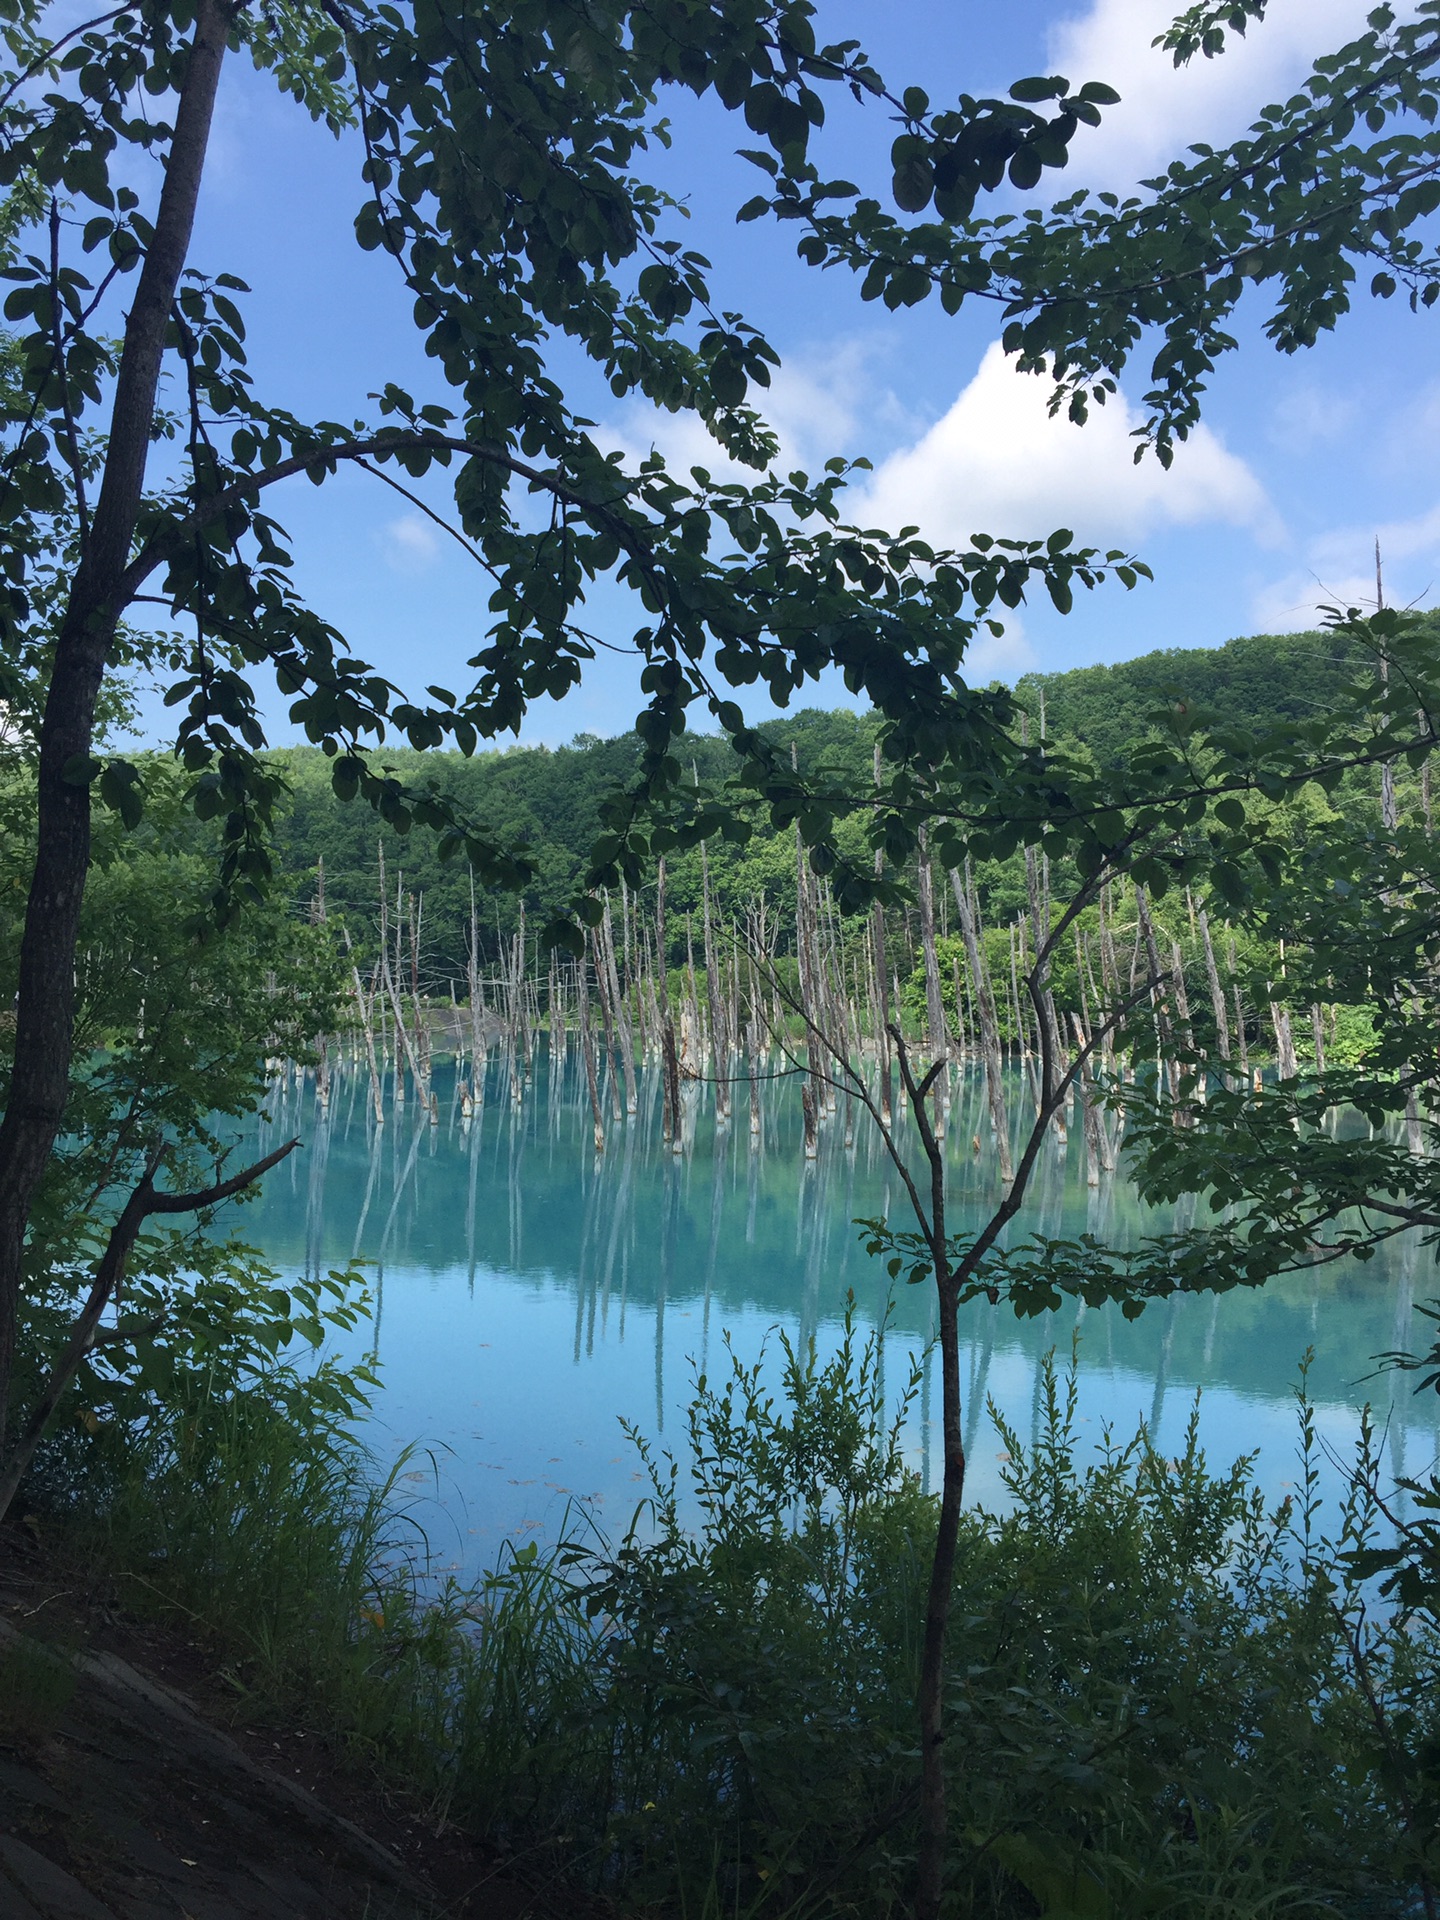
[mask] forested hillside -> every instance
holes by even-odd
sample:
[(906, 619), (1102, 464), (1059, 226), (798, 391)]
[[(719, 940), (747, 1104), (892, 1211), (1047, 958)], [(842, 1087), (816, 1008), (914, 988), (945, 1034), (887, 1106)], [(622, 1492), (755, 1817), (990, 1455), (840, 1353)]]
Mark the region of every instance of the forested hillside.
[[(1056, 742), (1104, 761), (1122, 758), (1131, 743), (1158, 730), (1158, 716), (1176, 700), (1212, 711), (1225, 723), (1258, 729), (1331, 711), (1365, 663), (1347, 640), (1327, 632), (1241, 638), (1210, 650), (1160, 650), (1121, 664), (1024, 677), (1016, 689), (1019, 706)], [(343, 916), (360, 951), (369, 950), (376, 924), (382, 850), (388, 894), (421, 900), (421, 952), (430, 987), (441, 992), (464, 978), (471, 907), (470, 878), (463, 861), (440, 861), (435, 836), (419, 828), (402, 837), (384, 828), (368, 805), (339, 803), (331, 791), (328, 761), (315, 749), (293, 749), (274, 755), (292, 791), (278, 836), (280, 860), (307, 901), (323, 861), (327, 911)], [(398, 750), (389, 758), (402, 780), (423, 774), (499, 836), (525, 840), (537, 877), (522, 899), (533, 925), (555, 910), (572, 890), (597, 831), (600, 796), (637, 765), (641, 744), (633, 733), (605, 741), (583, 735), (561, 749), (521, 747), (476, 755)], [(758, 812), (746, 847), (713, 840), (707, 851), (715, 899), (725, 919), (740, 920), (755, 900), (793, 897), (795, 841)], [(851, 787), (869, 781), (877, 724), (873, 715), (812, 709), (766, 723), (760, 731), (794, 754), (802, 774), (832, 769)], [(668, 878), (672, 959), (684, 958), (685, 915), (700, 907), (701, 859), (694, 851), (671, 857)], [(982, 903), (998, 922), (1018, 911), (1025, 886), (1019, 859), (978, 873)], [(482, 949), (493, 955), (497, 936), (515, 931), (522, 900), (508, 893), (480, 894), (475, 905)], [(720, 736), (695, 736), (689, 745), (696, 779), (704, 789), (723, 784), (736, 766), (731, 746)], [(1318, 792), (1296, 807), (1298, 824), (1322, 820), (1329, 806)], [(1355, 776), (1359, 791), (1378, 790), (1378, 776)]]
[(1089, 666), (1057, 674), (1024, 676), (1016, 690), (1024, 706), (1038, 715), (1043, 698), (1047, 731), (1058, 739), (1085, 743), (1101, 760), (1119, 755), (1134, 738), (1151, 730), (1153, 711), (1178, 697), (1191, 705), (1212, 709), (1223, 721), (1255, 728), (1313, 718), (1336, 709), (1347, 686), (1366, 665), (1351, 641), (1334, 632), (1308, 632), (1237, 638), (1220, 647), (1205, 649), (1160, 649), (1114, 666)]

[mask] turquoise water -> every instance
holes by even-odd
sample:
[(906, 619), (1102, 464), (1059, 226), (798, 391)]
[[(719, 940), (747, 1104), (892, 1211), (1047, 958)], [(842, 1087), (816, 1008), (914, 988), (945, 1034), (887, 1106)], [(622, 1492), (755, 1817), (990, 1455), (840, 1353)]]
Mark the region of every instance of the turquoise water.
[[(553, 1080), (542, 1058), (523, 1105), (513, 1107), (493, 1066), (487, 1102), (467, 1125), (456, 1108), (453, 1072), (437, 1073), (438, 1125), (412, 1104), (375, 1129), (361, 1076), (340, 1078), (327, 1115), (304, 1082), (278, 1087), (248, 1135), (259, 1152), (298, 1131), (306, 1146), (267, 1178), (261, 1196), (225, 1221), (287, 1274), (323, 1271), (357, 1258), (368, 1262), (376, 1319), (352, 1352), (375, 1348), (383, 1378), (367, 1434), (382, 1463), (411, 1445), (422, 1450), (403, 1469), (440, 1559), (472, 1568), (492, 1562), (503, 1539), (553, 1535), (571, 1503), (583, 1501), (611, 1534), (624, 1530), (645, 1485), (621, 1418), (663, 1447), (684, 1448), (684, 1415), (697, 1370), (722, 1371), (726, 1338), (749, 1359), (774, 1327), (833, 1344), (850, 1292), (864, 1324), (883, 1315), (891, 1284), (850, 1223), (857, 1217), (904, 1218), (902, 1187), (863, 1111), (847, 1148), (843, 1110), (826, 1123), (817, 1160), (804, 1161), (799, 1097), (792, 1083), (767, 1087), (759, 1148), (753, 1147), (743, 1096), (731, 1125), (717, 1127), (699, 1088), (689, 1088), (684, 1154), (662, 1149), (657, 1084), (643, 1082), (640, 1116), (608, 1128), (607, 1152), (596, 1156), (584, 1079), (575, 1068)], [(1035, 1427), (1041, 1356), (1078, 1335), (1082, 1434), (1131, 1433), (1142, 1420), (1173, 1451), (1201, 1388), (1201, 1433), (1213, 1461), (1258, 1449), (1260, 1484), (1277, 1497), (1296, 1476), (1294, 1388), (1306, 1349), (1319, 1434), (1338, 1459), (1352, 1446), (1360, 1404), (1372, 1400), (1398, 1471), (1422, 1471), (1435, 1456), (1440, 1402), (1395, 1374), (1371, 1379), (1373, 1354), (1429, 1341), (1413, 1303), (1440, 1291), (1432, 1255), (1403, 1244), (1365, 1266), (1338, 1265), (1255, 1292), (1175, 1299), (1128, 1323), (1116, 1311), (1067, 1308), (1034, 1322), (983, 1304), (966, 1309), (963, 1326), (970, 1497), (1000, 1502), (1002, 1445), (985, 1412), (990, 1398), (1026, 1440)], [(1018, 1231), (1131, 1238), (1169, 1222), (1143, 1209), (1123, 1179), (1088, 1188), (1078, 1126), (1068, 1146), (1046, 1147)], [(949, 1129), (955, 1226), (994, 1202), (994, 1166), (973, 1153), (983, 1089), (971, 1075), (960, 1080)], [(897, 1388), (932, 1332), (928, 1288), (899, 1289), (886, 1362)], [(938, 1387), (929, 1368), (907, 1433), (914, 1465), (928, 1475), (938, 1456)]]

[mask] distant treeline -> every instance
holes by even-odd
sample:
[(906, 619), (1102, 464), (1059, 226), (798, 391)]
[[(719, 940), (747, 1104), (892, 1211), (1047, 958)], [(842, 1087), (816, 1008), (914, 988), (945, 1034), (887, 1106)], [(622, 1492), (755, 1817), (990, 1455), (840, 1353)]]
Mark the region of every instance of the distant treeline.
[[(1022, 678), (1015, 691), (1034, 738), (1042, 721), (1048, 737), (1106, 761), (1122, 757), (1129, 745), (1156, 731), (1155, 714), (1177, 700), (1212, 711), (1225, 723), (1255, 728), (1317, 716), (1342, 704), (1345, 688), (1368, 665), (1341, 638), (1322, 632), (1242, 638), (1211, 650), (1160, 650), (1123, 663)], [(382, 844), (389, 891), (423, 896), (423, 957), (429, 988), (442, 992), (465, 979), (471, 906), (469, 873), (463, 861), (440, 861), (435, 836), (419, 828), (403, 837), (384, 827), (366, 806), (338, 802), (330, 788), (328, 762), (318, 750), (300, 748), (275, 753), (292, 791), (277, 833), (280, 864), (307, 901), (322, 863), (327, 910), (344, 918), (362, 954), (374, 938)], [(523, 901), (529, 923), (536, 926), (568, 899), (597, 831), (601, 796), (634, 773), (641, 749), (636, 736), (628, 734), (605, 740), (582, 734), (564, 748), (518, 747), (475, 755), (397, 749), (381, 756), (405, 779), (428, 778), (506, 842), (524, 841), (537, 874)], [(707, 850), (714, 901), (724, 918), (741, 922), (755, 900), (794, 901), (794, 832), (776, 832), (762, 816), (745, 848), (714, 842)], [(794, 755), (802, 771), (830, 768), (859, 791), (869, 782), (878, 721), (874, 714), (810, 709), (765, 723), (761, 730)], [(672, 856), (668, 876), (671, 959), (684, 959), (687, 913), (700, 911), (700, 854)], [(982, 905), (992, 921), (1003, 922), (1020, 908), (1024, 881), (1017, 855), (1014, 868), (982, 867), (977, 876)], [(523, 897), (490, 893), (478, 902), (482, 940), (491, 956), (516, 929)], [(697, 734), (689, 746), (701, 786), (724, 783), (735, 765), (724, 739)], [(896, 916), (896, 942), (910, 944), (903, 918)]]
[(1315, 718), (1342, 706), (1346, 687), (1371, 665), (1345, 637), (1323, 631), (1239, 638), (1212, 649), (1162, 649), (1113, 666), (1091, 666), (1051, 675), (1026, 675), (1015, 689), (1023, 707), (1037, 716), (1043, 699), (1047, 731), (1055, 738), (1086, 745), (1102, 761), (1120, 757), (1133, 741), (1155, 731), (1151, 716), (1175, 698), (1216, 713), (1224, 722), (1256, 729)]

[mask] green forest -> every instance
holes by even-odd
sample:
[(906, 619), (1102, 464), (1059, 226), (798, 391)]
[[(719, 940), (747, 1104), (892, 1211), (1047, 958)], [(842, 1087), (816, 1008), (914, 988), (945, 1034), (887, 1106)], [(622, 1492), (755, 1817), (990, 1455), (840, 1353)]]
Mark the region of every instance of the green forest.
[[(1242, 638), (1212, 650), (1158, 651), (1116, 665), (1025, 677), (1014, 691), (1037, 734), (1042, 721), (1057, 746), (1107, 765), (1122, 764), (1134, 741), (1158, 737), (1177, 702), (1205, 715), (1209, 723), (1259, 729), (1338, 713), (1366, 657), (1340, 635), (1316, 632)], [(635, 735), (604, 741), (582, 737), (557, 749), (515, 747), (471, 759), (457, 753), (397, 751), (382, 760), (401, 782), (422, 779), (528, 856), (536, 872), (529, 887), (482, 892), (479, 926), (488, 958), (516, 929), (522, 901), (535, 934), (572, 894), (585, 871), (604, 798), (635, 775), (644, 747)], [(336, 803), (328, 759), (314, 749), (276, 751), (267, 762), (285, 782), (275, 835), (277, 864), (298, 903), (309, 902), (322, 862), (326, 897), (361, 946), (375, 938), (380, 854), (391, 877), (424, 898), (427, 938), (423, 961), (428, 990), (464, 992), (470, 919), (470, 875), (463, 861), (441, 859), (437, 832), (388, 830), (368, 811)], [(799, 773), (864, 791), (882, 724), (880, 715), (810, 709), (762, 723), (758, 730), (786, 763), (794, 752)], [(727, 921), (738, 921), (760, 897), (789, 904), (794, 892), (794, 834), (774, 828), (762, 803), (747, 808), (743, 845), (721, 838), (706, 847), (715, 898)], [(1379, 770), (1358, 771), (1330, 796), (1314, 785), (1293, 804), (1293, 830), (1303, 835), (1354, 802), (1379, 807)], [(683, 957), (684, 916), (701, 910), (700, 854), (690, 849), (668, 861), (672, 964)], [(706, 794), (723, 790), (736, 771), (736, 757), (723, 735), (690, 735), (681, 754), (684, 771)], [(979, 891), (988, 916), (1012, 919), (1024, 896), (1023, 857), (980, 867)], [(1403, 806), (1418, 817), (1425, 804), (1419, 775), (1406, 768), (1399, 777)], [(856, 851), (866, 844), (858, 818), (849, 833)]]

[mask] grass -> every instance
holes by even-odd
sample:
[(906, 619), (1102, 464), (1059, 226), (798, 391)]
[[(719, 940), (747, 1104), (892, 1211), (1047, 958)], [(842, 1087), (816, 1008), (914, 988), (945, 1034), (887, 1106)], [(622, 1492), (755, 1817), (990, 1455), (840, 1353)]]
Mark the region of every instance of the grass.
[[(256, 1715), (305, 1716), (451, 1821), (537, 1870), (605, 1890), (623, 1911), (695, 1916), (884, 1916), (907, 1911), (917, 1772), (912, 1707), (932, 1506), (902, 1464), (896, 1418), (881, 1405), (879, 1346), (851, 1333), (830, 1363), (782, 1345), (779, 1386), (758, 1366), (697, 1394), (684, 1461), (651, 1458), (650, 1530), (613, 1544), (579, 1527), (552, 1549), (514, 1550), (478, 1585), (431, 1579), (421, 1538), (342, 1422), (307, 1417), (293, 1376), (223, 1394), (213, 1385), (110, 1441), (81, 1473), (74, 1445), (52, 1462), (50, 1490), (138, 1595), (199, 1622)], [(1049, 1369), (1037, 1445), (1001, 1427), (1012, 1507), (1005, 1515), (968, 1514), (957, 1573), (949, 1695), (956, 1915), (1083, 1920), (1273, 1920), (1413, 1912), (1434, 1860), (1437, 1646), (1430, 1624), (1377, 1611), (1346, 1558), (1374, 1536), (1374, 1459), (1362, 1460), (1333, 1540), (1318, 1532), (1316, 1440), (1301, 1402), (1307, 1468), (1296, 1508), (1267, 1513), (1245, 1464), (1212, 1472), (1191, 1435), (1179, 1459), (1161, 1459), (1143, 1433), (1080, 1456), (1074, 1374)], [(682, 1491), (701, 1520), (680, 1524)]]
[(23, 1635), (0, 1642), (0, 1731), (26, 1740), (43, 1737), (59, 1724), (74, 1695), (77, 1683), (74, 1667), (51, 1648)]

